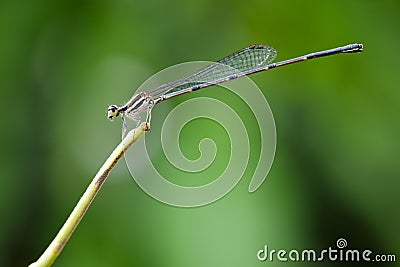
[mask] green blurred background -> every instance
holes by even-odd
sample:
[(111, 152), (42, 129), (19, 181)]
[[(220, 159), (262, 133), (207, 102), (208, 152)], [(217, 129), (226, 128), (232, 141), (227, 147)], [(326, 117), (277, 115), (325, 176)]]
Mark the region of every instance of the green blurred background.
[[(97, 170), (120, 139), (121, 121), (111, 123), (105, 118), (107, 105), (126, 101), (137, 87), (151, 75), (168, 66), (192, 60), (216, 60), (252, 43), (268, 44), (278, 49), (278, 60), (354, 42), (364, 43), (365, 51), (361, 54), (341, 55), (293, 65), (251, 76), (267, 98), (275, 116), (278, 141), (275, 161), (267, 179), (259, 190), (250, 195), (247, 191), (252, 172), (248, 171), (239, 184), (225, 197), (211, 205), (190, 209), (177, 208), (160, 203), (145, 194), (131, 178), (124, 162), (118, 163), (54, 266), (267, 266), (284, 265), (303, 266), (310, 263), (259, 262), (255, 254), (266, 245), (273, 249), (321, 249), (335, 246), (338, 238), (346, 238), (349, 248), (370, 249), (375, 253), (400, 255), (399, 204), (400, 98), (398, 66), (400, 11), (399, 1), (142, 1), (3, 1), (0, 5), (0, 61), (2, 125), (1, 136), (0, 266), (24, 266), (36, 260), (52, 240)], [(170, 106), (179, 103), (181, 99), (174, 99), (161, 105)], [(200, 123), (191, 126), (196, 131), (203, 131), (204, 125)], [(162, 109), (154, 109), (153, 117)], [(378, 266), (394, 266), (382, 263)]]

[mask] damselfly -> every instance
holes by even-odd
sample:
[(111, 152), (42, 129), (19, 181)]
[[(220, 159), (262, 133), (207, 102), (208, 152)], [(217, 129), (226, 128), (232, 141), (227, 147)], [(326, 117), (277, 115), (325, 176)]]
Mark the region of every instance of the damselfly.
[(146, 111), (146, 121), (150, 123), (151, 115), (151, 111), (154, 105), (160, 102), (179, 95), (225, 82), (244, 76), (274, 68), (315, 58), (342, 53), (346, 53), (363, 52), (363, 44), (353, 44), (313, 53), (275, 63), (271, 63), (277, 55), (276, 50), (269, 46), (259, 44), (250, 46), (232, 54), (188, 76), (178, 80), (167, 83), (156, 88), (149, 93), (143, 92), (136, 94), (125, 104), (121, 106), (111, 105), (108, 108), (107, 117), (111, 120), (120, 115), (122, 119), (125, 133), (126, 125), (125, 116), (133, 121), (140, 122), (139, 114)]

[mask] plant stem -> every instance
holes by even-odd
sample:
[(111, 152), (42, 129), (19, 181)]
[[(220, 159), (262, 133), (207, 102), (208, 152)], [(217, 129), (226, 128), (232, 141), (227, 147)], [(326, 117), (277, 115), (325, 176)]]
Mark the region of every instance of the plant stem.
[(86, 190), (63, 226), (54, 239), (37, 261), (29, 265), (29, 267), (39, 267), (50, 266), (55, 261), (83, 217), (97, 193), (100, 189), (107, 177), (109, 173), (127, 149), (143, 135), (149, 128), (149, 123), (143, 122), (136, 128), (130, 131), (117, 147), (116, 147), (112, 153), (104, 163)]

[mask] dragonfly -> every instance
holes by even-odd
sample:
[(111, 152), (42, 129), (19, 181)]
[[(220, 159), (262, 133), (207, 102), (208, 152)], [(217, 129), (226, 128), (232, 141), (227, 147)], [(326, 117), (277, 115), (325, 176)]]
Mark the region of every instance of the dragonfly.
[(271, 63), (275, 58), (278, 52), (272, 47), (267, 45), (257, 44), (251, 45), (234, 53), (195, 72), (183, 78), (159, 86), (149, 92), (140, 92), (136, 94), (127, 102), (123, 106), (110, 105), (107, 110), (107, 116), (109, 120), (113, 121), (116, 117), (121, 116), (125, 133), (126, 127), (125, 116), (139, 124), (140, 120), (139, 115), (146, 111), (146, 122), (150, 122), (152, 108), (158, 103), (163, 101), (180, 95), (223, 83), (245, 76), (275, 68), (295, 63), (336, 54), (345, 53), (357, 53), (363, 51), (363, 44), (356, 43), (304, 55), (275, 63)]

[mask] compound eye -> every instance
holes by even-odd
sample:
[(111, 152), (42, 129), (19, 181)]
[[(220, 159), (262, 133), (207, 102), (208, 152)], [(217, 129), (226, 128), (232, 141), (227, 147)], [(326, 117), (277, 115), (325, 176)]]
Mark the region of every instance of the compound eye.
[(111, 121), (115, 120), (113, 119), (119, 115), (118, 107), (114, 105), (112, 105), (108, 107), (107, 111), (107, 115), (108, 119), (110, 119)]

